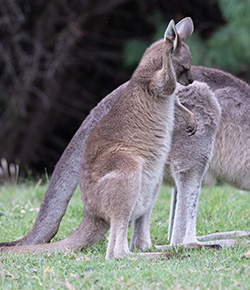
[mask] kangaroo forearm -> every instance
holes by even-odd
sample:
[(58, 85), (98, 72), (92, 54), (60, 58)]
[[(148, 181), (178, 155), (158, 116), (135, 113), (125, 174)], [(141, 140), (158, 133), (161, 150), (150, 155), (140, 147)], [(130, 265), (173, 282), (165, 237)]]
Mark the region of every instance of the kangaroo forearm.
[(192, 117), (193, 115), (186, 107), (181, 104), (178, 97), (176, 95), (176, 105), (175, 103), (176, 107), (175, 108), (178, 113), (181, 114), (189, 120), (191, 115)]
[(181, 104), (179, 99), (177, 95), (175, 101), (175, 109), (178, 114), (184, 116), (186, 120), (189, 125), (189, 126), (193, 127), (197, 125), (196, 124), (195, 115), (189, 110), (184, 106)]

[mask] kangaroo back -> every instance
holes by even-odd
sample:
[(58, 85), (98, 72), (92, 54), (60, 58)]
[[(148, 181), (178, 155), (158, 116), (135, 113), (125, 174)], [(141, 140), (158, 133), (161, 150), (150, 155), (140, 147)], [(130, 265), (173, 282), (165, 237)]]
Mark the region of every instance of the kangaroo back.
[(250, 85), (228, 73), (218, 70), (204, 67), (194, 66), (192, 68), (192, 72), (195, 79), (206, 82), (214, 93), (221, 107), (222, 112), (220, 125), (216, 136), (213, 154), (207, 173), (204, 178), (204, 185), (210, 185), (215, 184), (217, 179), (218, 179), (240, 189), (250, 190), (249, 172), (250, 162), (250, 113)]
[(250, 166), (250, 118), (249, 114), (250, 110), (250, 86), (248, 95), (237, 88), (229, 87), (228, 87), (214, 91), (222, 109), (222, 114), (219, 129), (216, 137), (213, 154), (213, 157), (210, 163), (209, 168), (204, 180), (204, 184), (207, 185), (215, 184), (218, 179), (227, 183), (237, 188), (244, 190), (250, 190), (249, 170)]

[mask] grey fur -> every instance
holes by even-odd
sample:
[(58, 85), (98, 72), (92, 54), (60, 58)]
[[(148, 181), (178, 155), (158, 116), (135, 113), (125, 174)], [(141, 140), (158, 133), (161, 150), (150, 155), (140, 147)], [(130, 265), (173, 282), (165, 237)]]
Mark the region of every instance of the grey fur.
[[(195, 80), (206, 83), (214, 94), (209, 95), (213, 99), (216, 97), (221, 107), (222, 113), (221, 121), (218, 128), (212, 128), (211, 133), (211, 137), (205, 134), (203, 140), (202, 133), (199, 138), (202, 146), (198, 146), (198, 153), (200, 148), (206, 151), (205, 158), (191, 158), (192, 162), (192, 166), (197, 174), (193, 182), (193, 190), (196, 194), (196, 200), (198, 199), (200, 180), (208, 167), (204, 180), (205, 185), (213, 184), (218, 178), (231, 185), (250, 190), (249, 181), (249, 169), (248, 165), (250, 156), (250, 147), (246, 145), (249, 140), (248, 131), (246, 129), (250, 122), (250, 89), (249, 85), (227, 73), (219, 70), (202, 67), (193, 66), (191, 71)], [(68, 203), (78, 182), (78, 177), (80, 165), (80, 157), (86, 141), (91, 131), (102, 117), (107, 113), (126, 88), (129, 82), (127, 82), (110, 94), (92, 111), (90, 115), (83, 123), (69, 144), (58, 163), (53, 174), (48, 188), (46, 192), (36, 221), (32, 229), (23, 239), (12, 242), (0, 244), (2, 246), (33, 244), (50, 241), (57, 231), (61, 219), (65, 212)], [(176, 197), (172, 199), (172, 208), (170, 217), (169, 238), (172, 243), (171, 238), (176, 236), (175, 240), (182, 243), (187, 242), (196, 241), (196, 233), (195, 226), (196, 218), (192, 219), (193, 224), (192, 226), (193, 230), (186, 230), (191, 226), (184, 225), (180, 233), (173, 233), (173, 223), (180, 224), (181, 214), (176, 215)], [(149, 230), (149, 222), (151, 210), (143, 221), (137, 220), (138, 226), (132, 239), (131, 249), (135, 249), (137, 243), (141, 249), (140, 243), (147, 245), (143, 240), (147, 241), (149, 246), (151, 245)], [(185, 31), (188, 36), (193, 29), (193, 26), (189, 19), (187, 24), (185, 20), (176, 25), (178, 33), (182, 32), (182, 39), (185, 40)], [(171, 176), (170, 165), (168, 161), (164, 176), (166, 182), (173, 186), (175, 185), (174, 180)], [(209, 164), (209, 150), (212, 149), (213, 133), (218, 129), (212, 153), (212, 158)], [(183, 154), (183, 158), (182, 162), (188, 164), (191, 155), (188, 153), (187, 155)], [(184, 139), (180, 139), (181, 145), (191, 138), (195, 139), (196, 135), (189, 138), (187, 134)], [(215, 119), (218, 112), (218, 107), (215, 112), (211, 111), (211, 117)], [(198, 119), (198, 134), (201, 134), (199, 122), (202, 122), (202, 118)], [(185, 190), (181, 193), (174, 190), (173, 192), (178, 195), (185, 195)], [(191, 73), (188, 71), (185, 77), (190, 79)], [(211, 138), (208, 149), (206, 149), (208, 139)], [(173, 144), (173, 148), (175, 148), (175, 143), (176, 137), (174, 137)], [(89, 235), (87, 227), (84, 234)], [(239, 138), (240, 142), (235, 143), (236, 138)], [(229, 150), (231, 154), (229, 159), (227, 154)], [(200, 173), (199, 168), (205, 168)], [(222, 131), (226, 129), (227, 135)], [(240, 154), (240, 158), (234, 158)], [(195, 215), (196, 205), (193, 212)], [(180, 91), (180, 98), (186, 98), (182, 97)], [(56, 187), (61, 189), (56, 191)], [(172, 155), (175, 155), (172, 149)], [(175, 183), (180, 184), (178, 180)], [(186, 195), (187, 200), (190, 197)], [(188, 26), (187, 30), (184, 25)], [(178, 135), (174, 132), (174, 136)], [(146, 229), (141, 225), (142, 223)]]
[[(143, 249), (151, 243), (147, 235), (145, 240), (137, 235), (141, 232), (140, 227), (145, 228), (144, 223), (148, 224), (148, 214), (152, 208), (159, 185), (162, 179), (164, 165), (171, 145), (171, 139), (174, 123), (174, 104), (187, 120), (192, 132), (195, 126), (195, 118), (177, 99), (176, 105), (174, 92), (176, 85), (176, 76), (185, 74), (183, 66), (190, 66), (191, 57), (189, 49), (183, 44), (175, 30), (174, 22), (171, 21), (165, 34), (165, 39), (154, 44), (147, 49), (139, 65), (125, 89), (109, 111), (94, 128), (89, 135), (84, 148), (82, 164), (80, 170), (80, 185), (84, 209), (84, 214), (82, 223), (70, 236), (63, 240), (55, 243), (30, 246), (11, 247), (3, 248), (4, 252), (35, 252), (79, 249), (91, 245), (99, 239), (107, 230), (111, 226), (110, 236), (106, 258), (121, 258), (129, 253), (127, 242), (127, 230), (129, 221), (139, 220), (135, 224), (132, 247)], [(183, 53), (187, 54), (182, 64), (178, 59)], [(172, 49), (175, 42), (177, 47)], [(173, 65), (172, 57), (176, 61)]]
[(165, 166), (164, 182), (173, 185), (172, 202), (169, 225), (169, 237), (172, 244), (182, 243), (183, 244), (196, 242), (196, 215), (198, 198), (202, 180), (211, 158), (216, 134), (219, 125), (221, 113), (221, 109), (216, 98), (209, 88), (206, 84), (195, 81), (193, 84), (176, 92), (179, 96), (181, 102), (191, 108), (196, 117), (197, 127), (196, 134), (188, 138), (182, 130), (185, 123), (183, 121), (180, 116), (176, 115), (174, 132), (170, 154)]
[[(250, 190), (249, 174), (250, 158), (249, 118), (250, 108), (250, 89), (249, 85), (227, 73), (214, 69), (199, 67), (192, 67), (192, 71), (194, 79), (206, 82), (211, 90), (214, 94), (221, 108), (221, 118), (218, 124), (217, 133), (211, 153), (212, 157), (210, 161), (201, 157), (196, 159), (194, 164), (189, 163), (193, 159), (187, 151), (181, 159), (183, 167), (175, 180), (177, 187), (173, 189), (172, 197), (171, 210), (169, 222), (169, 240), (171, 244), (187, 244), (197, 242), (196, 231), (196, 214), (198, 198), (200, 190), (202, 178), (203, 178), (203, 185), (208, 186), (214, 185), (218, 179), (237, 188), (245, 190)], [(204, 139), (204, 142), (199, 141), (195, 148), (196, 152), (202, 152), (204, 145), (207, 149), (208, 144), (212, 144), (213, 139), (209, 140)], [(214, 241), (221, 245), (225, 245), (227, 241)], [(186, 176), (188, 172), (197, 172), (192, 176)], [(190, 217), (186, 217), (188, 210), (193, 212)], [(174, 150), (177, 158), (180, 153), (178, 150)], [(220, 233), (213, 235), (213, 238), (220, 237)], [(195, 109), (191, 108), (195, 115), (199, 122)], [(184, 164), (190, 164), (188, 170), (186, 170)], [(192, 199), (195, 201), (192, 205), (188, 205)], [(249, 233), (242, 233), (243, 236), (249, 236)], [(231, 232), (224, 236), (232, 237)], [(207, 236), (208, 244), (211, 237)], [(176, 142), (173, 138), (173, 147)], [(233, 243), (229, 240), (228, 245)], [(192, 137), (195, 139), (198, 134)], [(178, 135), (179, 143), (181, 139)], [(193, 103), (189, 102), (190, 106)]]
[[(114, 104), (121, 96), (129, 83), (130, 82), (126, 82), (108, 95), (90, 112), (89, 116), (85, 119), (65, 150), (57, 164), (53, 173), (41, 204), (40, 210), (31, 231), (27, 235), (20, 239), (12, 242), (6, 242), (0, 243), (0, 247), (6, 246), (25, 245), (39, 244), (40, 243), (49, 242), (57, 232), (62, 218), (65, 213), (69, 201), (74, 192), (79, 180), (80, 162), (83, 150), (84, 150), (86, 141), (96, 124), (107, 114)], [(177, 77), (181, 83), (188, 84), (192, 78), (188, 69), (184, 74), (179, 63), (182, 63), (187, 69), (190, 65), (191, 59), (191, 54), (188, 55), (187, 60), (182, 58), (180, 61), (174, 60), (176, 68), (178, 67)], [(193, 23), (191, 18), (185, 18), (177, 24), (177, 26), (181, 32), (180, 38), (185, 40), (193, 31)], [(189, 48), (181, 41), (178, 48), (182, 52), (177, 55), (179, 56)]]

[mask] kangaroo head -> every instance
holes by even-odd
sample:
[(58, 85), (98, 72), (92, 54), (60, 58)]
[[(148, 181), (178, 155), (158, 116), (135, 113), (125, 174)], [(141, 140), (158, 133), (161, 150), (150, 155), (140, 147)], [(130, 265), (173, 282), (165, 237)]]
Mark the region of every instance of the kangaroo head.
[(185, 43), (186, 39), (191, 35), (194, 29), (192, 20), (189, 16), (179, 21), (175, 27), (174, 20), (171, 20), (165, 32), (164, 36), (164, 40), (169, 39), (173, 41), (173, 45), (172, 58), (174, 69), (176, 74), (177, 80), (180, 84), (185, 85), (192, 83), (193, 79), (191, 72), (190, 72), (192, 56), (189, 47)]

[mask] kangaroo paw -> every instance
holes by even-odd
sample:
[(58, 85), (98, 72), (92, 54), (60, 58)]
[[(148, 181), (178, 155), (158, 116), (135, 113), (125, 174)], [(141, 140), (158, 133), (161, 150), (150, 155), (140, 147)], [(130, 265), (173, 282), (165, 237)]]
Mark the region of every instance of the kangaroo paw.
[(195, 116), (194, 114), (190, 112), (190, 114), (188, 120), (188, 125), (186, 130), (187, 130), (189, 136), (190, 136), (194, 135), (197, 129), (197, 125)]

